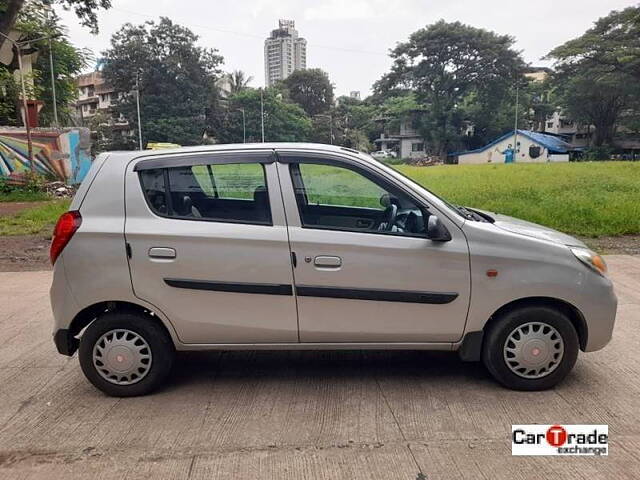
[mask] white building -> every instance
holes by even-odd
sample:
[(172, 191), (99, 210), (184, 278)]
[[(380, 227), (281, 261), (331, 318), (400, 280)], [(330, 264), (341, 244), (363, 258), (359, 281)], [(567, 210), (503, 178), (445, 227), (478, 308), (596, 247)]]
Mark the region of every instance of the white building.
[(293, 71), (306, 68), (306, 39), (299, 37), (293, 20), (279, 20), (279, 28), (272, 31), (270, 36), (265, 40), (264, 49), (265, 75), (266, 86), (270, 86), (281, 80), (286, 79)]
[[(524, 163), (569, 162), (569, 154), (576, 149), (559, 137), (542, 133), (525, 130), (517, 130), (517, 137), (513, 131), (509, 132), (480, 148), (468, 151), (451, 153), (449, 157), (457, 158), (457, 164), (510, 163)], [(514, 141), (518, 145), (514, 150)]]
[[(399, 129), (398, 133), (390, 134), (385, 131), (374, 142), (379, 150), (394, 151), (398, 154), (399, 158), (422, 158), (426, 157), (424, 138), (420, 134), (415, 126), (416, 120), (422, 111), (417, 110), (402, 118), (399, 125)], [(375, 120), (383, 124), (383, 130), (386, 130), (384, 125), (389, 119), (383, 118)]]

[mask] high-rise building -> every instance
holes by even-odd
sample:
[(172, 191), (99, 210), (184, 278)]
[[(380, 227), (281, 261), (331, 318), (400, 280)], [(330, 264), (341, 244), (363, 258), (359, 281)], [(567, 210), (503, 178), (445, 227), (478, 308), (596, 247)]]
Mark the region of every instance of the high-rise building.
[(270, 36), (265, 41), (264, 49), (265, 71), (265, 77), (266, 85), (270, 86), (274, 84), (279, 80), (283, 80), (296, 70), (306, 68), (306, 40), (298, 36), (298, 32), (295, 28), (295, 20), (280, 20), (279, 21), (279, 28), (272, 31)]

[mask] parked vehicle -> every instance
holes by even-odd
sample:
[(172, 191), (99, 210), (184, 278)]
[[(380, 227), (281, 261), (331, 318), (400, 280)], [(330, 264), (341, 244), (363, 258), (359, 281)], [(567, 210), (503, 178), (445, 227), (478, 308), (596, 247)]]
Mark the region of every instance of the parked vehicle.
[(60, 354), (73, 355), (78, 348), (80, 364), (89, 381), (107, 394), (121, 396), (144, 395), (160, 385), (171, 369), (175, 350), (248, 349), (421, 349), (457, 351), (464, 361), (483, 361), (490, 373), (506, 387), (523, 390), (542, 390), (556, 385), (571, 371), (580, 349), (586, 352), (602, 349), (611, 338), (617, 303), (603, 260), (577, 239), (544, 227), (494, 213), (452, 205), (391, 168), (356, 150), (325, 145), (283, 144), (225, 145), (158, 151), (105, 153), (97, 157), (68, 210), (58, 221), (50, 251), (55, 273), (51, 290), (55, 343)]
[(396, 152), (388, 150), (382, 150), (378, 151), (375, 151), (370, 153), (371, 156), (376, 159), (385, 159), (396, 158), (397, 156)]

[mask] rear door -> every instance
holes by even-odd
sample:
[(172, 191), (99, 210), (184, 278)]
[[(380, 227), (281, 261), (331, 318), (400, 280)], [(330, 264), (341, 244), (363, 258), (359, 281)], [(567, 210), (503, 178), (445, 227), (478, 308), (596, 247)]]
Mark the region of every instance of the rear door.
[[(338, 155), (288, 151), (278, 151), (279, 162), (278, 167), (288, 219), (291, 248), (298, 260), (294, 270), (301, 342), (452, 342), (460, 339), (464, 329), (470, 297), (469, 253), (466, 239), (457, 225), (440, 212), (383, 175), (372, 167)], [(428, 216), (436, 214), (448, 229), (452, 238), (447, 242), (435, 242), (426, 238), (425, 227)]]
[(265, 343), (298, 342), (296, 305), (292, 289), (292, 267), (280, 187), (272, 151), (209, 153), (186, 156), (152, 157), (130, 163), (126, 172), (126, 213), (125, 236), (130, 249), (130, 272), (135, 295), (157, 307), (170, 319), (181, 341), (188, 344)]

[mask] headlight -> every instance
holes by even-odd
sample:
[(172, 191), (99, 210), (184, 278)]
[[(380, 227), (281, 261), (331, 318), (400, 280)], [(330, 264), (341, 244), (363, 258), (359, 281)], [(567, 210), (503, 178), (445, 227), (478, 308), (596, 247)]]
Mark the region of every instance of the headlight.
[(574, 254), (577, 259), (603, 276), (606, 276), (607, 272), (607, 266), (604, 260), (601, 256), (590, 250), (583, 248), (571, 248), (572, 253)]

